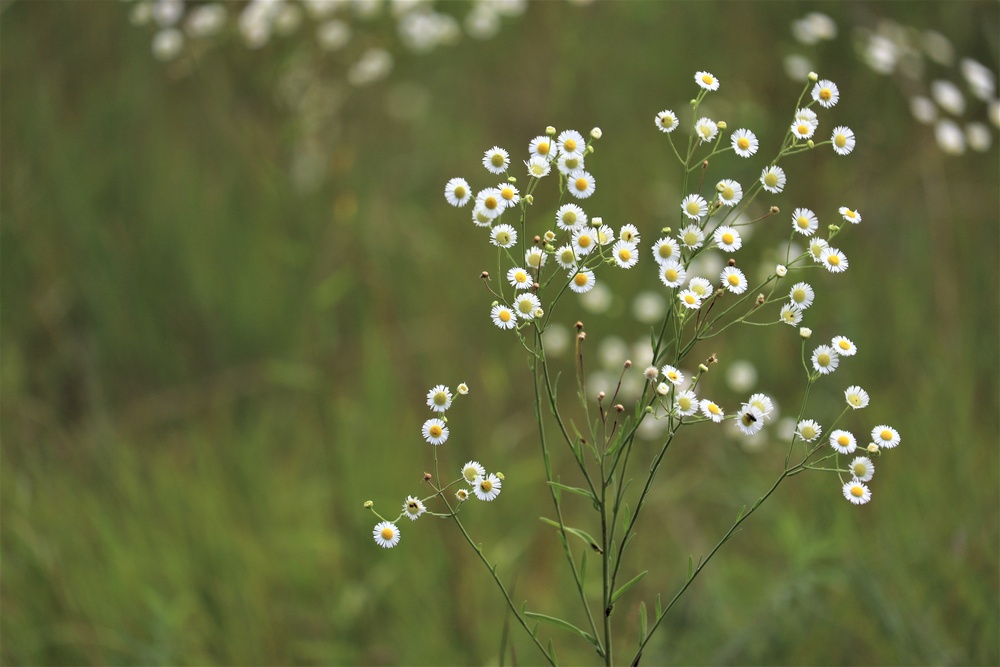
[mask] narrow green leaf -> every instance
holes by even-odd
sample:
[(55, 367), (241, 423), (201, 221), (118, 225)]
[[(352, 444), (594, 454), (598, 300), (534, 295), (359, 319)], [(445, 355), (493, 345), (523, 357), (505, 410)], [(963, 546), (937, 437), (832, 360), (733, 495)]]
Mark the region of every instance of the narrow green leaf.
[(587, 553), (588, 554), (587, 550), (583, 550), (580, 569), (580, 579), (582, 583), (586, 581)]
[(689, 580), (693, 577), (694, 569), (693, 555), (689, 555), (688, 568), (688, 578)]
[[(567, 526), (563, 526), (565, 531), (574, 535), (585, 542), (595, 551), (599, 553), (603, 553), (603, 550), (597, 542), (588, 534), (584, 531)], [(559, 528), (559, 523), (545, 517), (539, 517), (543, 522), (554, 527)]]
[(624, 584), (616, 591), (612, 595), (610, 601), (612, 605), (626, 592), (640, 581), (648, 572), (648, 570), (642, 572)]
[(629, 505), (626, 502), (623, 507), (623, 530), (627, 530), (629, 525), (631, 516), (630, 512), (631, 512)]
[(737, 516), (736, 521), (740, 521), (743, 517), (746, 511), (746, 505), (744, 504), (739, 511)]
[(585, 489), (561, 484), (553, 481), (549, 481), (548, 484), (560, 490), (564, 490), (575, 494), (583, 496), (595, 501), (596, 499), (592, 493)]
[(558, 661), (555, 652), (553, 640), (550, 637), (548, 644), (548, 651), (549, 657), (555, 667), (558, 667)]
[(545, 622), (583, 637), (595, 647), (599, 645), (595, 637), (571, 623), (560, 618), (533, 612), (525, 612), (526, 617), (535, 619), (542, 622)]
[(644, 602), (640, 602), (639, 609), (639, 627), (640, 631), (639, 635), (640, 641), (646, 637), (647, 631), (647, 616), (646, 607)]
[(663, 611), (661, 598), (660, 594), (657, 594), (655, 604), (656, 618), (658, 622), (663, 616)]
[[(532, 637), (538, 638), (537, 637), (538, 632), (540, 624), (540, 623), (536, 622), (531, 631)], [(525, 612), (526, 616), (529, 612)]]

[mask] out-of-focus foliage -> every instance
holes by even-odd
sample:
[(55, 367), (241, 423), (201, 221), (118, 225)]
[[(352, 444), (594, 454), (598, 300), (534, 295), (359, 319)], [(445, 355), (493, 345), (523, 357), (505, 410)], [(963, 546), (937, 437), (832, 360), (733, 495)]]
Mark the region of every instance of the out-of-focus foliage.
[[(489, 323), (479, 272), (490, 267), (483, 234), (443, 201), (443, 183), (457, 174), (484, 183), (481, 152), (497, 143), (518, 156), (545, 125), (605, 131), (590, 167), (600, 184), (590, 206), (612, 224), (633, 223), (646, 233), (673, 222), (677, 171), (652, 116), (691, 97), (691, 73), (707, 68), (723, 81), (715, 116), (775, 141), (800, 87), (784, 72), (784, 57), (805, 52), (815, 69), (841, 87), (837, 118), (858, 134), (858, 149), (846, 159), (795, 160), (796, 194), (817, 212), (855, 205), (865, 218), (843, 244), (851, 269), (826, 287), (806, 321), (823, 338), (847, 333), (862, 351), (842, 381), (872, 390), (868, 418), (895, 424), (905, 444), (878, 474), (877, 497), (864, 508), (851, 507), (825, 477), (800, 475), (720, 554), (646, 654), (648, 664), (997, 664), (998, 642), (998, 164), (996, 148), (950, 158), (910, 113), (913, 79), (876, 73), (856, 57), (854, 26), (877, 32), (880, 18), (945, 35), (959, 54), (997, 69), (998, 6), (994, 3), (821, 4), (839, 28), (836, 38), (804, 46), (792, 34), (791, 22), (818, 8), (817, 3), (534, 3), (488, 43), (463, 42), (419, 57), (398, 49), (393, 76), (336, 102), (336, 114), (309, 116), (301, 105), (326, 104), (322, 86), (293, 106), (281, 85), (295, 67), (293, 46), (276, 40), (257, 50), (225, 47), (195, 63), (161, 63), (119, 3), (19, 3), (5, 5), (0, 20), (0, 213), (2, 404), (0, 659), (4, 664), (477, 664), (496, 661), (506, 614), (487, 577), (448, 525), (425, 519), (403, 527), (403, 542), (390, 552), (373, 545), (366, 499), (388, 509), (419, 490), (428, 452), (418, 433), (428, 387), (466, 380), (473, 391), (449, 418), (463, 427), (441, 450), (456, 471), (474, 445), (506, 474), (503, 496), (468, 522), (515, 592), (541, 610), (560, 610), (567, 584), (554, 566), (561, 547), (537, 518), (547, 512), (521, 351)], [(688, 555), (708, 550), (741, 506), (755, 499), (778, 466), (774, 445), (751, 451), (722, 437), (678, 444), (655, 501), (662, 507), (640, 530), (650, 568), (641, 596), (671, 595), (683, 580)], [(708, 353), (752, 362), (758, 388), (787, 401), (800, 389), (797, 344), (785, 329), (736, 335)], [(607, 314), (566, 313), (567, 322), (583, 317), (595, 342), (617, 335), (631, 345), (649, 327), (630, 317), (633, 294), (659, 287), (650, 270), (619, 278)], [(929, 60), (921, 80), (956, 79), (955, 69)], [(303, 161), (303, 137), (330, 136)], [(537, 658), (515, 633), (519, 663)], [(592, 655), (559, 652), (566, 663), (589, 662)]]

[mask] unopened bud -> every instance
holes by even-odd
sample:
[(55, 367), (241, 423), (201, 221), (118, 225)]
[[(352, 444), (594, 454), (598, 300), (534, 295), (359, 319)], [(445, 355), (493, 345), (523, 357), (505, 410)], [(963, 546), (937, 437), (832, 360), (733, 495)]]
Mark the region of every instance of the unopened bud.
[(840, 226), (833, 224), (832, 224), (828, 226), (829, 231), (833, 233), (837, 232), (840, 230)]
[(534, 318), (539, 319), (543, 318), (544, 316), (544, 311), (541, 307), (534, 309), (533, 314)]
[(621, 404), (617, 404), (614, 406), (614, 410), (619, 413), (623, 413), (625, 410), (624, 406)]
[(533, 195), (529, 194), (524, 197), (525, 202), (529, 205), (533, 204)]
[(716, 186), (716, 191), (721, 192), (726, 189), (726, 185), (722, 182), (720, 181)]
[(544, 240), (548, 243), (550, 243), (555, 240), (556, 236), (551, 230), (549, 230), (545, 232), (544, 236)]
[(555, 247), (550, 243), (546, 243), (544, 247), (545, 251), (551, 254), (555, 252)]
[(487, 271), (483, 271), (481, 274), (481, 279), (485, 280), (489, 280), (489, 274)]
[(591, 218), (591, 222), (592, 226), (596, 227), (600, 227), (603, 223), (603, 218), (599, 216)]
[(809, 81), (814, 82), (818, 81), (818, 73), (812, 71), (808, 73), (808, 77)]
[(585, 341), (586, 336), (586, 332), (581, 331), (577, 336), (578, 341)]
[(596, 151), (593, 145), (587, 145), (585, 151), (586, 154), (592, 154)]
[(800, 327), (799, 333), (801, 338), (806, 339), (810, 338), (812, 334), (812, 330), (807, 327)]
[(533, 238), (533, 245), (538, 246), (541, 242), (541, 237), (537, 235), (536, 234)]
[(595, 127), (591, 130), (590, 135), (593, 139), (597, 140), (602, 139), (603, 133), (600, 127)]
[(425, 472), (423, 476), (423, 481), (429, 481), (433, 478), (432, 477), (431, 473), (427, 472)]
[(652, 406), (646, 406), (644, 410), (646, 414), (653, 414), (654, 410)]
[(632, 361), (630, 360), (625, 360), (624, 364), (624, 368), (627, 369), (631, 368), (632, 364)]
[(516, 183), (517, 181), (516, 177), (512, 176), (509, 176), (507, 180), (508, 182), (512, 183)]
[(696, 106), (697, 104), (697, 100), (695, 99), (691, 99), (688, 103), (692, 106)]
[(369, 508), (373, 507), (373, 502), (374, 501), (368, 500), (363, 503), (364, 508)]
[(807, 147), (811, 149), (815, 147), (815, 142), (811, 139), (810, 138), (807, 142)]
[(765, 302), (765, 298), (764, 294), (760, 293), (757, 298), (756, 301), (757, 306), (762, 306)]
[(776, 214), (780, 212), (780, 208), (776, 205), (772, 205), (769, 210), (770, 214)]
[(579, 331), (581, 331), (584, 327), (584, 323), (583, 325), (582, 321), (577, 321), (575, 324), (575, 328)]
[(552, 126), (547, 126), (545, 130), (545, 134), (551, 137), (555, 135), (556, 133), (556, 128)]
[(778, 277), (783, 277), (787, 275), (787, 267), (779, 264), (775, 267), (775, 272)]
[(498, 471), (495, 474), (498, 479), (502, 481), (505, 480), (505, 477), (503, 473)]
[(727, 129), (727, 123), (724, 121), (720, 121), (716, 124), (719, 130), (723, 130)]
[(665, 396), (669, 394), (671, 388), (665, 383), (660, 383), (656, 388), (657, 393), (661, 396)]
[(699, 371), (703, 372), (707, 372), (709, 370), (707, 366), (704, 364), (699, 364)]
[(672, 232), (672, 228), (668, 226), (661, 229), (661, 233), (665, 234), (669, 234)]
[(597, 400), (600, 402), (601, 401), (606, 397), (606, 393), (604, 391), (600, 391), (597, 396)]
[(540, 284), (537, 282), (533, 282), (532, 285), (532, 289), (535, 293), (536, 292), (540, 289)]
[(878, 445), (874, 443), (870, 443), (867, 447), (867, 451), (872, 454), (876, 455), (880, 455), (880, 449)]

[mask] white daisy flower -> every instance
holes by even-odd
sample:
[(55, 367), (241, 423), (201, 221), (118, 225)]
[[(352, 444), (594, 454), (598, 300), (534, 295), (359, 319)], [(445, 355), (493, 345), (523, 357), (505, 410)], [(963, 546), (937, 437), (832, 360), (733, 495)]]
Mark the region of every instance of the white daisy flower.
[(572, 238), (572, 243), (578, 257), (582, 257), (587, 255), (593, 251), (599, 245), (596, 231), (589, 228), (585, 228), (574, 231)]
[(742, 241), (738, 232), (735, 228), (723, 225), (717, 228), (714, 233), (713, 240), (720, 250), (728, 252), (734, 252), (742, 247)]
[(555, 254), (555, 258), (560, 267), (564, 269), (575, 269), (577, 262), (577, 257), (572, 245), (565, 245), (556, 250)]
[(513, 226), (505, 224), (499, 224), (492, 228), (490, 234), (490, 243), (495, 246), (506, 248), (513, 247), (517, 241), (517, 232)]
[(504, 203), (505, 209), (513, 206), (519, 203), (520, 197), (518, 189), (509, 183), (502, 183), (497, 186), (497, 188)]
[(832, 346), (840, 356), (853, 356), (857, 353), (857, 349), (854, 343), (849, 339), (843, 336), (837, 336), (832, 339)]
[(596, 181), (590, 173), (581, 169), (571, 173), (568, 177), (567, 189), (571, 195), (579, 199), (584, 199), (590, 197), (596, 189)]
[(848, 405), (854, 409), (861, 409), (867, 407), (869, 404), (869, 393), (859, 386), (849, 386), (845, 392), (845, 399)]
[(839, 99), (839, 90), (836, 84), (826, 79), (822, 79), (816, 83), (812, 90), (812, 98), (825, 108), (830, 108), (836, 105)]
[(415, 521), (418, 517), (426, 511), (425, 507), (421, 501), (417, 498), (409, 495), (403, 505), (403, 511), (411, 521)]
[(793, 136), (798, 140), (808, 140), (813, 136), (819, 123), (811, 122), (799, 117), (789, 126)]
[(637, 263), (638, 259), (638, 250), (636, 244), (628, 241), (619, 240), (614, 245), (612, 249), (612, 255), (616, 264), (621, 268), (625, 269), (629, 269)]
[(559, 229), (567, 231), (572, 231), (586, 226), (588, 219), (586, 214), (581, 207), (575, 204), (568, 203), (559, 207), (556, 213), (556, 225)]
[(818, 228), (819, 222), (817, 217), (814, 212), (807, 208), (795, 208), (792, 215), (793, 230), (807, 237), (815, 233)]
[(741, 432), (746, 435), (754, 435), (760, 431), (763, 427), (764, 419), (763, 413), (756, 407), (745, 403), (741, 408), (738, 422), (738, 426)]
[[(614, 230), (608, 225), (600, 225), (596, 234), (599, 243), (603, 246), (613, 243), (615, 240)], [(599, 218), (594, 218), (592, 224), (601, 219)]]
[(723, 420), (724, 416), (723, 409), (715, 403), (707, 399), (702, 399), (699, 404), (700, 409), (703, 415), (714, 422), (719, 423)]
[(808, 284), (803, 282), (799, 282), (792, 287), (789, 293), (789, 297), (791, 300), (792, 306), (800, 310), (804, 310), (812, 305), (815, 296), (813, 288)]
[(707, 117), (701, 117), (695, 124), (695, 131), (700, 140), (700, 143), (708, 143), (715, 139), (718, 133), (718, 127), (716, 123)]
[(814, 351), (811, 358), (813, 367), (816, 371), (824, 375), (829, 374), (836, 370), (839, 363), (839, 355), (832, 347), (825, 345), (820, 345)]
[(548, 175), (551, 170), (551, 166), (549, 160), (540, 156), (534, 156), (524, 162), (529, 176), (536, 178), (542, 178)]
[(695, 293), (694, 291), (687, 289), (678, 293), (678, 298), (685, 307), (691, 309), (699, 309), (702, 304), (702, 297)]
[(851, 153), (855, 147), (856, 143), (856, 139), (854, 133), (849, 127), (843, 126), (838, 126), (833, 131), (831, 138), (834, 151), (839, 155), (847, 155)]
[(874, 476), (874, 465), (870, 458), (866, 457), (857, 457), (849, 464), (849, 471), (853, 476), (855, 481), (862, 482), (867, 482)]
[(459, 502), (463, 502), (467, 500), (469, 496), (469, 492), (465, 489), (459, 488), (455, 493), (455, 497)]
[(537, 156), (547, 160), (551, 157), (553, 146), (551, 138), (545, 135), (540, 135), (532, 139), (529, 144), (529, 154), (533, 157)]
[(641, 242), (641, 238), (638, 230), (636, 226), (632, 224), (625, 224), (620, 229), (618, 236), (620, 240), (637, 244)]
[(856, 224), (860, 223), (862, 219), (859, 211), (851, 209), (847, 207), (840, 207), (838, 210), (844, 220)]
[(680, 287), (686, 279), (686, 269), (681, 263), (676, 260), (669, 260), (659, 265), (659, 276), (661, 281), (666, 287), (673, 288)]
[(580, 133), (574, 130), (565, 130), (558, 135), (556, 144), (560, 154), (575, 154), (581, 156), (584, 154), (586, 147), (586, 141)]
[(521, 293), (515, 297), (513, 309), (519, 318), (526, 320), (534, 319), (534, 311), (542, 306), (539, 299), (534, 293)]
[(470, 201), (472, 194), (469, 186), (465, 179), (457, 177), (449, 180), (445, 189), (445, 198), (450, 205), (457, 207), (463, 207)]
[(760, 178), (760, 182), (765, 190), (772, 193), (779, 193), (783, 191), (786, 183), (786, 175), (782, 168), (776, 165), (772, 165), (763, 169)]
[(801, 322), (803, 317), (802, 312), (794, 303), (788, 303), (783, 307), (779, 313), (780, 320), (792, 326), (796, 326)]
[(870, 501), (872, 495), (868, 486), (861, 482), (856, 480), (852, 480), (843, 485), (843, 493), (845, 498), (855, 505), (861, 505)]
[(699, 226), (695, 224), (691, 224), (681, 230), (678, 234), (678, 238), (684, 246), (691, 249), (695, 249), (702, 246), (705, 238), (704, 233)]
[(676, 386), (681, 384), (684, 380), (684, 374), (671, 365), (664, 365), (661, 370), (666, 379), (672, 384)]
[(503, 149), (496, 146), (484, 153), (483, 166), (489, 171), (494, 174), (501, 174), (505, 172), (509, 164), (509, 153)]
[(496, 216), (489, 212), (478, 207), (473, 208), (472, 218), (474, 225), (481, 227), (490, 227), (496, 218)]
[(679, 121), (673, 111), (665, 110), (657, 114), (655, 118), (655, 123), (657, 127), (661, 132), (668, 133), (672, 132), (679, 126)]
[(525, 261), (529, 269), (537, 271), (543, 267), (547, 259), (547, 256), (543, 249), (538, 247), (529, 247), (525, 253)]
[(531, 274), (525, 269), (518, 267), (513, 267), (507, 272), (506, 276), (509, 283), (516, 289), (521, 290), (530, 289), (533, 284), (533, 280)]
[(729, 291), (735, 294), (742, 294), (748, 289), (748, 281), (743, 272), (739, 268), (726, 266), (720, 274), (720, 279), (724, 287)]
[(896, 447), (900, 442), (900, 436), (897, 430), (887, 425), (879, 425), (873, 429), (871, 434), (873, 442), (881, 448), (888, 449)]
[(497, 497), (501, 490), (502, 482), (495, 474), (491, 473), (489, 475), (481, 476), (476, 479), (473, 488), (475, 494), (481, 501), (491, 501)]
[(818, 438), (822, 433), (822, 427), (816, 421), (809, 419), (800, 421), (797, 425), (795, 433), (805, 442), (812, 442)]
[(689, 416), (695, 414), (699, 407), (699, 403), (695, 393), (689, 389), (676, 394), (674, 404), (677, 414), (681, 416)]
[(481, 465), (478, 461), (469, 461), (462, 467), (462, 476), (468, 484), (473, 485), (477, 478), (486, 475), (485, 467)]
[(502, 329), (513, 329), (516, 325), (516, 317), (513, 311), (507, 305), (499, 304), (492, 308), (490, 316), (493, 322), (496, 326)]
[(656, 241), (652, 248), (653, 256), (657, 263), (662, 263), (672, 259), (679, 259), (680, 253), (677, 248), (677, 244), (675, 240), (669, 237), (662, 237)]
[(688, 287), (694, 294), (703, 299), (706, 298), (714, 292), (714, 288), (711, 282), (707, 279), (700, 277), (692, 277), (689, 282)]
[(573, 154), (560, 154), (556, 160), (556, 166), (559, 172), (564, 175), (568, 176), (575, 171), (583, 169), (585, 165), (584, 156), (581, 154), (571, 153)]
[(583, 269), (573, 274), (570, 279), (570, 289), (575, 292), (581, 294), (586, 293), (592, 290), (596, 283), (596, 279), (592, 270), (588, 269)]
[(839, 429), (832, 432), (829, 437), (829, 443), (831, 447), (839, 453), (844, 454), (849, 454), (856, 450), (857, 445), (855, 437), (848, 431)]
[(502, 213), (506, 207), (505, 202), (502, 198), (498, 189), (494, 188), (486, 188), (477, 193), (475, 207), (479, 210), (494, 219)]
[(422, 434), (424, 439), (429, 443), (435, 445), (440, 445), (447, 441), (449, 434), (448, 428), (443, 420), (434, 418), (426, 420), (422, 427)]
[(452, 403), (452, 395), (450, 389), (442, 383), (429, 390), (426, 396), (426, 403), (430, 409), (436, 412), (444, 412), (449, 409)]
[(813, 125), (814, 127), (818, 125), (818, 116), (813, 110), (806, 107), (807, 108), (800, 108), (795, 115), (795, 120), (809, 123)]
[(400, 537), (400, 532), (398, 528), (393, 522), (383, 521), (375, 525), (373, 532), (373, 538), (378, 545), (384, 548), (391, 548), (398, 544)]
[(809, 252), (814, 261), (818, 263), (821, 262), (821, 257), (822, 253), (828, 246), (828, 242), (824, 239), (817, 237), (813, 237), (809, 243)]
[(708, 203), (704, 198), (697, 194), (689, 194), (682, 200), (681, 207), (685, 216), (694, 220), (698, 220), (708, 214)]
[(765, 418), (769, 418), (774, 409), (772, 401), (768, 396), (762, 393), (756, 393), (751, 395), (747, 402), (748, 405), (758, 408)]
[(716, 91), (719, 87), (719, 81), (715, 76), (708, 72), (704, 71), (697, 71), (694, 78), (697, 84), (702, 88), (709, 91)]
[(753, 132), (747, 129), (738, 129), (732, 135), (732, 146), (737, 155), (745, 158), (750, 157), (756, 153), (758, 149), (759, 143), (757, 138)]
[(741, 185), (734, 180), (728, 179), (724, 179), (718, 183), (716, 188), (719, 199), (723, 205), (730, 206), (735, 206), (742, 199), (743, 193)]
[(830, 247), (825, 247), (820, 254), (820, 263), (829, 271), (833, 273), (838, 273), (846, 271), (849, 266), (848, 258), (838, 249)]

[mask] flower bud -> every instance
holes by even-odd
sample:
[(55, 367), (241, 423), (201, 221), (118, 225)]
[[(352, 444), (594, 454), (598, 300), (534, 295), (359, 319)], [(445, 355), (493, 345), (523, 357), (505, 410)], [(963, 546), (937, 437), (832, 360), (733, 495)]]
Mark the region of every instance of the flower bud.
[(541, 307), (537, 308), (533, 311), (533, 315), (535, 319), (540, 319), (544, 317), (544, 311)]
[(591, 223), (593, 227), (599, 227), (604, 224), (603, 223), (603, 218), (599, 216), (591, 218)]
[(727, 129), (727, 123), (724, 121), (719, 121), (717, 124), (717, 128), (720, 130), (724, 130)]
[(533, 195), (529, 194), (524, 197), (525, 202), (529, 205), (533, 204)]
[(632, 361), (627, 359), (624, 363), (624, 368), (627, 369), (631, 368), (632, 365)]
[(593, 145), (587, 145), (585, 150), (585, 154), (592, 154), (596, 151)]
[(815, 147), (815, 143), (814, 140), (810, 139), (807, 142), (807, 147), (811, 149)]
[(502, 481), (505, 480), (505, 477), (503, 473), (498, 471), (495, 474), (498, 479)]
[(808, 77), (809, 81), (814, 82), (818, 81), (818, 75), (816, 72), (810, 71), (808, 75)]
[(614, 406), (614, 410), (619, 413), (623, 413), (625, 410), (624, 406), (621, 404), (617, 404)]
[(552, 126), (547, 126), (545, 130), (545, 134), (551, 137), (555, 135), (556, 133), (556, 128)]
[(369, 508), (373, 507), (373, 501), (369, 500), (368, 500), (364, 502), (364, 508)]
[(597, 140), (602, 139), (603, 133), (600, 127), (595, 127), (591, 130), (590, 135), (593, 139)]
[(780, 208), (776, 205), (772, 205), (769, 210), (769, 213), (773, 215), (774, 214), (776, 214), (780, 212)]
[(483, 271), (481, 274), (481, 279), (485, 280), (489, 280), (489, 274), (487, 271)]
[(775, 267), (775, 274), (779, 277), (783, 277), (787, 275), (787, 267), (780, 264)]
[(606, 392), (602, 391), (598, 393), (597, 397), (598, 401), (602, 401), (606, 396)]
[(700, 372), (706, 372), (709, 370), (707, 366), (704, 364), (699, 364), (699, 368), (698, 366)]
[(810, 338), (812, 333), (811, 329), (807, 327), (802, 327), (799, 331), (800, 337), (804, 339)]
[(584, 323), (583, 325), (582, 321), (577, 321), (575, 325), (575, 328), (579, 331), (581, 331), (584, 327)]
[(660, 383), (656, 388), (657, 393), (661, 396), (665, 396), (669, 394), (671, 388), (665, 383)]
[(550, 243), (555, 240), (556, 236), (551, 230), (549, 230), (545, 232), (544, 236), (544, 240), (548, 243)]

